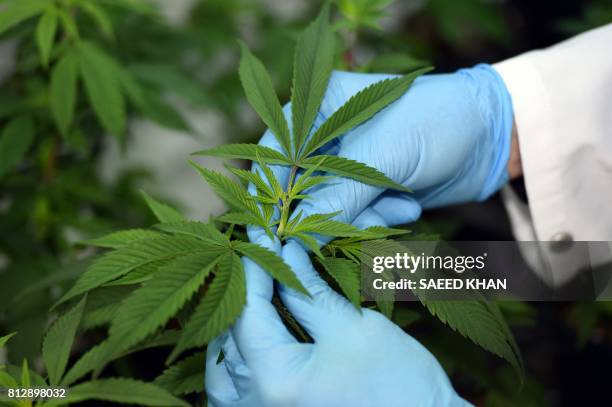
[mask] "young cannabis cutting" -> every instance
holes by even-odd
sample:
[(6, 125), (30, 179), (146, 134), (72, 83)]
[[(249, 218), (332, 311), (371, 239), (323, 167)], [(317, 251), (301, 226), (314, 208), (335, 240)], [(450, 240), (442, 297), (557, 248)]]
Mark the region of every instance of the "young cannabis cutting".
[[(51, 373), (63, 385), (71, 385), (92, 372), (95, 378), (110, 361), (128, 353), (155, 346), (174, 346), (166, 361), (169, 365), (187, 350), (202, 347), (230, 327), (245, 305), (246, 286), (241, 256), (250, 258), (280, 283), (308, 295), (306, 290), (291, 270), (277, 254), (247, 241), (235, 226), (257, 226), (281, 240), (298, 239), (311, 249), (321, 267), (358, 310), (363, 302), (360, 290), (360, 263), (370, 263), (375, 255), (398, 248), (390, 237), (407, 234), (405, 230), (375, 227), (362, 230), (334, 219), (338, 213), (304, 215), (292, 212), (298, 201), (308, 199), (308, 190), (334, 177), (348, 177), (367, 184), (404, 191), (408, 190), (376, 169), (346, 158), (318, 153), (320, 148), (367, 120), (405, 93), (417, 77), (432, 68), (420, 69), (403, 76), (378, 82), (360, 91), (334, 113), (315, 131), (311, 130), (328, 84), (335, 58), (334, 34), (329, 24), (329, 8), (325, 6), (317, 19), (305, 30), (296, 47), (291, 100), (291, 127), (287, 120), (264, 65), (243, 45), (239, 73), (248, 100), (278, 141), (279, 150), (252, 144), (230, 144), (203, 151), (195, 154), (235, 159), (245, 159), (256, 163), (253, 171), (228, 168), (242, 183), (195, 163), (190, 162), (229, 207), (229, 212), (206, 223), (187, 220), (176, 210), (145, 195), (145, 199), (160, 223), (148, 230), (138, 229), (119, 231), (86, 243), (111, 250), (92, 263), (71, 289), (58, 301), (58, 305), (86, 297), (80, 325), (85, 329), (108, 325), (108, 338), (84, 354), (65, 374)], [(422, 300), (427, 309), (440, 320), (481, 346), (507, 360), (519, 371), (523, 370), (520, 354), (500, 312), (494, 305), (481, 300), (448, 303)], [(199, 352), (189, 356), (168, 368), (154, 383), (177, 394), (194, 391), (200, 383), (203, 353)], [(389, 317), (393, 310), (393, 298), (376, 298), (377, 307)], [(287, 166), (289, 174), (286, 184), (277, 179), (271, 166)], [(333, 240), (321, 249), (316, 235), (328, 236)], [(229, 227), (218, 227), (217, 221), (225, 223)], [(183, 378), (181, 387), (172, 385)]]

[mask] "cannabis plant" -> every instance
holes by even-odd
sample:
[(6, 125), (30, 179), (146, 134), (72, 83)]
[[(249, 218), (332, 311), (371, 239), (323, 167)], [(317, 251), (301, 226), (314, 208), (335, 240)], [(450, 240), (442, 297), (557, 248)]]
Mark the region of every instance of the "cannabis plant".
[[(293, 211), (297, 202), (308, 199), (308, 190), (335, 177), (348, 177), (367, 184), (404, 191), (408, 191), (376, 169), (349, 159), (319, 153), (321, 147), (372, 117), (407, 91), (414, 79), (431, 68), (420, 69), (403, 76), (378, 82), (360, 91), (333, 114), (314, 132), (312, 126), (328, 84), (335, 57), (335, 37), (329, 22), (329, 9), (325, 6), (317, 19), (304, 31), (296, 46), (291, 101), (291, 127), (287, 121), (264, 64), (243, 43), (239, 73), (248, 101), (271, 131), (281, 147), (277, 150), (254, 144), (230, 144), (195, 153), (199, 155), (248, 160), (257, 164), (252, 171), (228, 167), (239, 181), (195, 163), (190, 163), (230, 208), (229, 212), (207, 222), (186, 220), (177, 210), (146, 195), (145, 199), (159, 222), (150, 229), (134, 229), (115, 232), (86, 243), (111, 250), (97, 259), (58, 302), (57, 307), (81, 299), (71, 313), (83, 313), (81, 327), (109, 326), (108, 337), (83, 355), (66, 373), (54, 372), (55, 381), (69, 386), (91, 373), (96, 377), (108, 363), (130, 352), (153, 346), (174, 346), (167, 358), (168, 369), (155, 382), (176, 393), (193, 392), (200, 386), (204, 360), (202, 347), (229, 328), (239, 315), (245, 303), (245, 275), (240, 257), (247, 257), (259, 265), (281, 284), (309, 295), (291, 270), (276, 253), (244, 239), (243, 226), (261, 227), (273, 240), (297, 239), (310, 249), (323, 274), (358, 308), (363, 305), (360, 290), (360, 263), (371, 261), (375, 250), (394, 244), (390, 237), (407, 234), (406, 230), (377, 227), (362, 230), (334, 219), (338, 213), (303, 215)], [(493, 304), (484, 301), (442, 302), (422, 300), (427, 309), (440, 320), (481, 346), (509, 361), (519, 372), (522, 368), (520, 354), (500, 312)], [(286, 185), (277, 180), (272, 169), (275, 165), (287, 167), (290, 175)], [(388, 298), (379, 298), (378, 307), (387, 315), (391, 315), (394, 303)], [(328, 236), (332, 241), (321, 248), (315, 236)], [(174, 360), (185, 354), (185, 358), (174, 364)], [(185, 353), (196, 347), (197, 353)]]
[(0, 330), (21, 332), (19, 340), (10, 342), (8, 356), (16, 360), (37, 355), (47, 321), (47, 311), (57, 298), (53, 290), (65, 290), (83, 270), (85, 264), (76, 262), (82, 249), (71, 244), (76, 240), (119, 229), (150, 224), (153, 220), (137, 192), (136, 186), (149, 176), (145, 170), (135, 169), (118, 174), (116, 181), (105, 182), (98, 173), (105, 146), (113, 141), (124, 146), (130, 141), (127, 126), (130, 119), (145, 117), (164, 126), (183, 131), (189, 131), (187, 123), (168, 101), (168, 93), (177, 94), (180, 89), (189, 88), (191, 102), (203, 93), (184, 62), (183, 55), (192, 47), (183, 28), (170, 27), (154, 7), (141, 0), (0, 0), (0, 37), (3, 67), (10, 66), (0, 81), (0, 268), (4, 273), (0, 290)]
[[(84, 307), (85, 298), (78, 303), (76, 307), (55, 322), (48, 332), (43, 345), (43, 354), (44, 364), (47, 371), (47, 378), (44, 378), (29, 368), (28, 361), (24, 359), (21, 367), (10, 365), (0, 365), (0, 385), (3, 389), (0, 398), (0, 405), (33, 406), (32, 400), (37, 400), (36, 406), (45, 407), (77, 403), (88, 400), (102, 400), (123, 403), (157, 406), (190, 406), (186, 402), (174, 396), (168, 391), (154, 384), (128, 378), (114, 378), (95, 380), (73, 386), (68, 390), (64, 387), (60, 387), (60, 380), (67, 364), (74, 336), (77, 330)], [(16, 333), (0, 337), (0, 351), (4, 346)]]
[[(246, 301), (246, 283), (241, 257), (249, 257), (281, 284), (308, 295), (306, 290), (291, 270), (278, 255), (245, 239), (244, 226), (260, 227), (274, 240), (296, 239), (310, 249), (315, 264), (327, 281), (349, 299), (355, 307), (376, 307), (387, 316), (399, 321), (391, 296), (376, 297), (372, 304), (360, 291), (360, 263), (371, 264), (372, 257), (388, 250), (403, 250), (393, 237), (411, 238), (408, 230), (374, 227), (363, 230), (334, 219), (339, 213), (304, 215), (294, 210), (299, 201), (309, 199), (309, 190), (336, 177), (348, 177), (367, 184), (403, 191), (409, 191), (376, 169), (349, 159), (320, 153), (322, 147), (369, 119), (410, 89), (413, 80), (431, 68), (426, 68), (376, 83), (358, 93), (315, 130), (311, 129), (336, 61), (336, 36), (330, 25), (328, 8), (324, 7), (319, 16), (301, 35), (295, 51), (291, 99), (291, 124), (287, 120), (264, 64), (242, 43), (239, 75), (248, 101), (277, 140), (280, 148), (275, 149), (253, 144), (230, 144), (195, 153), (199, 155), (246, 160), (254, 163), (252, 171), (231, 167), (232, 178), (191, 161), (191, 164), (229, 207), (229, 212), (207, 222), (188, 220), (175, 209), (143, 193), (144, 199), (159, 222), (150, 228), (121, 230), (83, 243), (109, 250), (95, 260), (55, 305), (62, 315), (52, 324), (43, 341), (42, 352), (47, 378), (39, 377), (24, 364), (21, 368), (12, 366), (0, 371), (0, 385), (7, 388), (26, 387), (30, 384), (70, 387), (68, 398), (54, 401), (56, 405), (92, 399), (149, 405), (184, 405), (176, 396), (202, 391), (205, 350), (207, 343), (230, 327), (239, 315)], [(420, 298), (425, 308), (441, 321), (475, 343), (505, 359), (518, 371), (523, 370), (520, 354), (502, 315), (495, 305), (482, 300), (455, 302), (432, 301)], [(108, 377), (105, 367), (129, 354), (158, 347), (172, 347), (166, 358), (167, 369), (151, 383), (120, 377)], [(68, 361), (76, 332), (95, 328), (107, 331), (105, 339), (89, 349), (72, 364)], [(308, 340), (286, 309), (278, 309), (292, 331), (302, 340)], [(274, 176), (274, 167), (285, 167), (290, 175), (286, 183)], [(330, 242), (321, 246), (318, 236), (327, 236)]]

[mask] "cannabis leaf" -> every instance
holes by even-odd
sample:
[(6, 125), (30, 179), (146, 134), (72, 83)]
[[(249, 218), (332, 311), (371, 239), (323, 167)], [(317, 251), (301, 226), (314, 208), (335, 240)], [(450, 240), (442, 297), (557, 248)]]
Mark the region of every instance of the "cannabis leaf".
[(256, 202), (250, 196), (244, 187), (225, 176), (215, 171), (203, 167), (193, 162), (189, 162), (202, 176), (213, 189), (224, 201), (229, 207), (241, 211), (248, 213), (258, 220), (257, 225), (266, 226), (265, 221), (262, 217)]
[(180, 222), (174, 222), (155, 225), (156, 229), (173, 234), (178, 235), (195, 238), (201, 240), (209, 244), (217, 245), (225, 247), (229, 247), (229, 239), (223, 234), (216, 229), (212, 221), (207, 224), (195, 221), (184, 221)]
[(240, 42), (242, 55), (239, 68), (239, 74), (247, 99), (251, 105), (270, 129), (288, 156), (292, 156), (291, 143), (291, 139), (287, 122), (275, 91), (270, 77), (262, 62), (251, 53), (245, 44)]
[(493, 310), (494, 305), (490, 302), (474, 300), (454, 301), (433, 301), (427, 300), (422, 302), (432, 314), (465, 337), (487, 350), (508, 361), (521, 378), (523, 374), (523, 365), (519, 350), (511, 333), (501, 315)]
[(367, 184), (399, 190), (399, 191), (410, 192), (410, 189), (390, 179), (386, 175), (374, 168), (367, 165), (344, 157), (327, 155), (320, 155), (318, 156), (312, 156), (303, 160), (298, 163), (299, 166), (305, 168), (318, 167), (319, 170), (345, 177), (354, 179)]
[(52, 70), (50, 84), (50, 95), (51, 111), (54, 119), (62, 135), (66, 136), (73, 121), (77, 94), (78, 68), (78, 59), (74, 52), (68, 51), (62, 57)]
[(125, 111), (125, 104), (123, 96), (121, 92), (120, 83), (116, 74), (117, 70), (115, 61), (96, 46), (85, 41), (81, 41), (78, 50), (78, 56), (81, 75), (84, 81), (86, 91), (95, 113), (103, 127), (112, 134), (118, 137), (122, 135), (125, 129), (126, 120)]
[(361, 310), (361, 300), (360, 289), (361, 279), (360, 266), (354, 262), (350, 260), (339, 258), (324, 258), (319, 260), (319, 261), (327, 272), (338, 284), (340, 288), (345, 295), (358, 310)]
[(331, 219), (341, 212), (336, 212), (327, 214), (316, 214), (310, 215), (302, 219), (298, 214), (287, 226), (284, 233), (289, 236), (293, 236), (297, 234), (314, 233), (327, 236), (340, 237), (373, 238), (377, 238), (379, 235), (358, 228), (353, 225)]
[(11, 120), (6, 126), (0, 135), (0, 179), (17, 165), (21, 160), (33, 141), (34, 137), (34, 125), (32, 117), (28, 115), (24, 115)]
[(113, 30), (112, 23), (109, 17), (103, 8), (99, 7), (96, 3), (89, 1), (81, 1), (76, 3), (96, 24), (107, 38), (112, 39), (113, 37)]
[(332, 69), (334, 57), (334, 35), (329, 24), (329, 5), (326, 4), (315, 21), (310, 24), (299, 39), (296, 49), (295, 55), (291, 102), (294, 143), (294, 150), (297, 156), (302, 145), (309, 133), (324, 96)]
[(166, 369), (162, 374), (155, 379), (154, 384), (169, 391), (173, 394), (178, 395), (202, 391), (202, 379), (204, 376), (204, 369), (206, 362), (206, 356), (205, 352), (198, 352), (180, 361)]
[(3, 347), (12, 337), (16, 335), (16, 332), (14, 332), (0, 337), (0, 347)]
[(31, 386), (31, 382), (30, 371), (28, 365), (27, 359), (25, 357), (23, 360), (22, 366), (21, 383), (20, 381), (21, 386), (27, 388)]
[(302, 152), (303, 156), (308, 156), (324, 145), (365, 121), (369, 119), (382, 109), (397, 99), (405, 93), (417, 77), (429, 71), (434, 68), (423, 68), (402, 77), (387, 79), (375, 83), (363, 89), (353, 96), (324, 122), (307, 142)]
[(41, 57), (42, 65), (46, 67), (48, 64), (51, 51), (56, 33), (58, 20), (57, 11), (54, 5), (51, 4), (39, 19), (36, 30), (36, 38)]
[(73, 287), (57, 302), (55, 306), (69, 299), (109, 282), (130, 272), (143, 265), (192, 253), (197, 250), (204, 251), (208, 250), (210, 246), (199, 240), (183, 237), (160, 236), (160, 237), (139, 240), (118, 250), (106, 254), (96, 260), (77, 281)]
[(154, 231), (142, 229), (130, 229), (128, 230), (118, 231), (96, 238), (83, 241), (82, 243), (86, 245), (95, 246), (103, 248), (109, 248), (116, 249), (122, 247), (139, 240), (149, 238), (159, 237), (161, 235)]
[(87, 296), (87, 300), (83, 314), (81, 325), (82, 329), (86, 330), (107, 324), (114, 318), (123, 300), (133, 292), (136, 286), (114, 286), (112, 287), (103, 287), (90, 291)]
[(252, 144), (227, 144), (193, 153), (192, 155), (202, 155), (233, 159), (242, 159), (256, 161), (258, 157), (260, 161), (270, 164), (287, 165), (292, 165), (292, 161), (276, 150), (264, 146)]
[(186, 220), (182, 214), (175, 209), (166, 204), (160, 202), (155, 200), (151, 197), (145, 192), (141, 190), (141, 193), (145, 200), (147, 204), (158, 220), (163, 223), (182, 222)]
[[(230, 167), (229, 170), (235, 175), (247, 183), (251, 183), (256, 187), (258, 195), (255, 197), (258, 201), (273, 204), (277, 204), (283, 192), (281, 188), (273, 188), (263, 179), (258, 170), (256, 171), (249, 171)], [(274, 185), (280, 187), (277, 181)], [(276, 181), (276, 178), (272, 179)]]
[(200, 252), (178, 258), (172, 261), (157, 271), (152, 279), (139, 288), (123, 302), (117, 313), (117, 317), (112, 321), (109, 333), (109, 346), (113, 352), (120, 352), (131, 347), (165, 324), (196, 291), (210, 273), (226, 250), (219, 248), (210, 247), (206, 252)]
[(304, 288), (291, 269), (277, 254), (256, 244), (238, 241), (233, 243), (235, 250), (246, 256), (261, 267), (277, 280), (287, 287), (292, 288), (309, 296), (308, 291)]
[(218, 262), (218, 270), (214, 279), (208, 288), (202, 300), (195, 310), (184, 328), (178, 343), (168, 358), (168, 362), (172, 361), (183, 351), (191, 347), (204, 345), (228, 328), (237, 318), (245, 303), (246, 293), (244, 270), (240, 259), (235, 253), (227, 253)]
[(58, 318), (47, 332), (43, 341), (42, 352), (46, 367), (49, 377), (49, 381), (52, 386), (58, 385), (64, 372), (69, 359), (70, 351), (83, 311), (85, 303), (84, 297), (77, 305), (65, 314)]
[(126, 378), (110, 378), (108, 379), (101, 379), (80, 384), (71, 387), (66, 398), (62, 400), (62, 403), (76, 403), (88, 400), (98, 400), (124, 404), (138, 404), (148, 406), (190, 406), (186, 402), (173, 396), (167, 391), (153, 384)]
[[(112, 354), (108, 340), (106, 340), (96, 345), (83, 354), (79, 359), (65, 375), (61, 383), (62, 386), (68, 386), (75, 382), (87, 374), (95, 369), (100, 367), (102, 361), (106, 355)], [(137, 346), (123, 353), (116, 353), (112, 356), (112, 360), (125, 356), (129, 354), (147, 349), (158, 347), (163, 347), (176, 344), (179, 336), (179, 332), (174, 330), (167, 330), (144, 341)]]
[(41, 13), (47, 8), (48, 4), (45, 0), (14, 0), (5, 3), (1, 13), (0, 14), (0, 34), (12, 27), (18, 24), (22, 21)]

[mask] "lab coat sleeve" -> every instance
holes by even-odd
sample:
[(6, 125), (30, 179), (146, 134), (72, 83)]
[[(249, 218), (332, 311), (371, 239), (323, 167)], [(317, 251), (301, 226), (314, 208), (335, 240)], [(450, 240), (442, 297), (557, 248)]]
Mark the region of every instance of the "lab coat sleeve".
[(612, 23), (577, 36), (550, 48), (529, 52), (494, 65), (504, 81), (511, 95), (519, 141), (523, 172), (528, 199), (528, 207), (524, 205), (508, 187), (502, 193), (512, 224), (516, 239), (521, 241), (542, 240), (540, 255), (537, 267), (553, 268), (553, 273), (542, 277), (553, 285), (561, 285), (574, 277), (576, 270), (556, 269), (555, 263), (563, 264), (571, 255), (572, 241), (612, 241)]

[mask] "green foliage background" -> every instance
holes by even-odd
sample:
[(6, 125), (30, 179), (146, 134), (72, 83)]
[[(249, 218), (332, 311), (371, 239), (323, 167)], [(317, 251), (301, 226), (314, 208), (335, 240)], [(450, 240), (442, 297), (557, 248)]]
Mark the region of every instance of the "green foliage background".
[[(319, 2), (308, 2), (299, 17), (283, 18), (267, 3), (251, 0), (204, 0), (194, 2), (184, 25), (171, 24), (151, 2), (134, 0), (0, 0), (0, 39), (15, 42), (15, 68), (0, 86), (0, 333), (19, 332), (3, 346), (0, 364), (8, 363), (7, 372), (23, 381), (54, 384), (75, 382), (84, 374), (74, 362), (89, 349), (99, 349), (106, 325), (126, 293), (120, 288), (99, 292), (78, 303), (48, 311), (92, 262), (92, 249), (76, 243), (116, 230), (145, 227), (175, 215), (151, 199), (148, 203), (158, 210), (151, 213), (138, 191), (144, 179), (155, 182), (146, 168), (127, 171), (112, 183), (101, 180), (98, 168), (108, 138), (114, 138), (125, 148), (130, 137), (129, 121), (142, 116), (162, 126), (188, 133), (195, 132), (179, 106), (208, 109), (223, 117), (228, 142), (256, 141), (265, 125), (244, 119), (244, 98), (238, 74), (239, 38), (247, 38), (249, 46), (269, 70), (281, 101), (289, 100), (294, 45), (298, 35), (319, 9)], [(484, 59), (490, 62), (531, 46), (522, 38), (515, 14), (519, 8), (497, 6), (476, 0), (430, 0), (406, 15), (405, 20), (379, 28), (390, 10), (403, 10), (405, 3), (386, 0), (338, 0), (334, 19), (344, 51), (336, 59), (336, 68), (366, 71), (409, 72), (431, 60), (441, 68), (452, 68)], [(546, 379), (534, 375), (529, 369), (522, 388), (510, 368), (449, 329), (420, 307), (401, 305), (392, 312), (392, 318), (431, 349), (458, 384), (460, 394), (491, 405), (545, 405)], [(202, 384), (203, 352), (191, 353), (167, 370), (162, 363), (178, 339), (175, 329), (182, 325), (180, 313), (159, 336), (151, 338), (145, 349), (137, 348), (111, 361), (94, 386), (111, 400), (122, 402), (120, 389), (129, 388), (137, 402), (180, 404), (169, 392), (187, 397), (189, 404), (204, 403)], [(612, 315), (608, 306), (581, 304), (559, 310), (567, 326), (576, 328), (576, 346), (585, 346)], [(551, 24), (553, 32), (576, 33), (610, 20), (612, 7), (608, 1), (584, 2), (583, 14), (562, 15)], [(533, 329), (539, 311), (526, 304), (499, 304), (513, 329)], [(417, 223), (416, 230), (450, 237), (462, 228), (455, 217), (437, 216)], [(86, 383), (74, 386), (76, 403), (80, 385), (83, 394), (91, 390)], [(76, 333), (75, 342), (59, 340), (72, 331)], [(108, 379), (116, 375), (133, 379)]]

